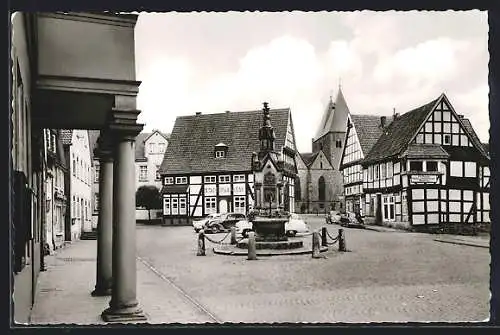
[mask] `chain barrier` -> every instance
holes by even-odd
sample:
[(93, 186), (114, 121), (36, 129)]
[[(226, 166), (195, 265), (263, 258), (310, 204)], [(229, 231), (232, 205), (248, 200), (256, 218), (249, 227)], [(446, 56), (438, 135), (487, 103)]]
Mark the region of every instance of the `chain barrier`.
[(228, 232), (221, 240), (217, 241), (213, 240), (210, 238), (205, 234), (204, 237), (209, 241), (215, 244), (222, 244), (223, 241), (229, 236), (231, 232)]
[(337, 237), (332, 237), (329, 232), (327, 228), (326, 230), (325, 228), (327, 236), (333, 241), (331, 242), (327, 242), (327, 245), (333, 245), (338, 242), (339, 239), (339, 235), (335, 236)]

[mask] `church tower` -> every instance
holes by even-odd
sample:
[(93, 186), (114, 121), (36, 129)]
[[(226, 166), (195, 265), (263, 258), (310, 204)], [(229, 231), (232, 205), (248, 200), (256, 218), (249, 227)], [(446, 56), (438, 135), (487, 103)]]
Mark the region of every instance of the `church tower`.
[(313, 153), (318, 152), (322, 150), (330, 161), (335, 170), (338, 171), (340, 166), (341, 157), (347, 131), (347, 125), (349, 110), (340, 86), (335, 101), (333, 101), (331, 96), (316, 134), (313, 140), (312, 147)]

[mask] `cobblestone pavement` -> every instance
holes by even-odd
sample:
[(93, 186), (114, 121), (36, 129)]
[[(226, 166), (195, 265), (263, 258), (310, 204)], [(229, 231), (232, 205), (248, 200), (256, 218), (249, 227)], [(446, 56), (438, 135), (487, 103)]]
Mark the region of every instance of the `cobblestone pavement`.
[[(311, 259), (310, 255), (263, 257), (256, 261), (247, 261), (246, 257), (216, 255), (208, 248), (215, 246), (207, 241), (207, 256), (196, 256), (196, 235), (191, 227), (177, 227), (139, 226), (138, 231), (138, 255), (167, 280), (181, 288), (191, 299), (221, 322), (340, 322), (483, 321), (489, 317), (489, 249), (435, 242), (433, 235), (393, 231), (380, 232), (367, 230), (344, 228), (349, 252), (339, 253), (336, 246), (325, 253), (326, 259)], [(316, 229), (324, 225), (324, 218), (307, 218), (311, 228)], [(339, 225), (327, 225), (330, 235), (336, 236)], [(214, 240), (222, 239), (223, 234), (211, 235)]]
[[(489, 249), (436, 242), (433, 235), (391, 231), (376, 231), (344, 228), (348, 252), (339, 253), (337, 244), (324, 253), (327, 258), (313, 259), (309, 255), (262, 257), (255, 261), (248, 261), (245, 256), (215, 255), (211, 250), (214, 244), (207, 242), (207, 256), (196, 256), (197, 236), (191, 227), (169, 227), (137, 225), (137, 297), (148, 318), (147, 323), (249, 322), (254, 323), (283, 322), (333, 322), (483, 321), (489, 317)], [(35, 305), (31, 318), (31, 324), (103, 324), (99, 314), (108, 306), (109, 297), (90, 297), (95, 284), (95, 270), (96, 241), (79, 241), (47, 258), (48, 270), (40, 274)], [(324, 225), (323, 217), (306, 219), (313, 230)], [(339, 226), (327, 225), (330, 235), (336, 236)], [(224, 234), (215, 234), (211, 237), (218, 241)]]

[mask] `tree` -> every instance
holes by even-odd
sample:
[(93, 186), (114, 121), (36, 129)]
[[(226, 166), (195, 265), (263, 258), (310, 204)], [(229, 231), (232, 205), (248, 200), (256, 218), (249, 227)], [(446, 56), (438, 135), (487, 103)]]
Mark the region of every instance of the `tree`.
[(153, 209), (161, 209), (161, 199), (159, 191), (157, 187), (150, 185), (146, 185), (138, 188), (136, 195), (136, 207), (145, 207), (148, 211), (148, 215), (149, 223), (151, 223), (151, 219), (150, 210)]

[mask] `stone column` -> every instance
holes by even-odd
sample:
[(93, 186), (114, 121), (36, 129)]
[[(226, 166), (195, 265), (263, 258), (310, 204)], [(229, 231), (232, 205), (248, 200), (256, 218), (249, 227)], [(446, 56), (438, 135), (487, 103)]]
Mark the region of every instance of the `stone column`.
[(140, 112), (135, 110), (113, 110), (110, 128), (110, 134), (114, 142), (113, 193), (113, 225), (112, 248), (112, 294), (109, 306), (102, 314), (103, 321), (125, 322), (147, 320), (139, 305), (136, 296), (137, 275), (136, 268), (136, 236), (135, 203), (135, 138), (144, 126), (135, 123), (137, 116)]
[(99, 159), (100, 166), (99, 179), (99, 212), (97, 228), (98, 232), (97, 247), (97, 276), (95, 289), (91, 294), (94, 296), (104, 296), (111, 295), (112, 281), (112, 249), (113, 217), (112, 213), (113, 209), (113, 157), (111, 148), (106, 147), (102, 139), (100, 137), (97, 149), (93, 152)]

